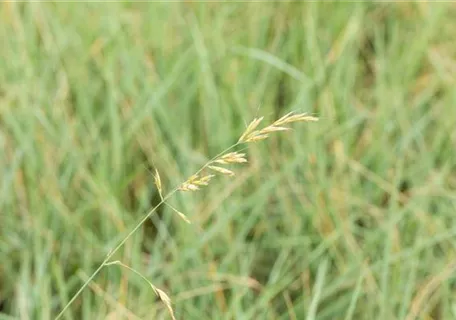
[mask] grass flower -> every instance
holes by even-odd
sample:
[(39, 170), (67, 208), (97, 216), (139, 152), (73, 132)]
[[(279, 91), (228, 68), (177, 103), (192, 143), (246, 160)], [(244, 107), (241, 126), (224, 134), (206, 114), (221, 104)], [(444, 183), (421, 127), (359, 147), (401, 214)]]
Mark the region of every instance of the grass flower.
[[(155, 170), (154, 181), (160, 196), (161, 200), (158, 205), (151, 209), (119, 243), (116, 247), (109, 252), (105, 259), (70, 300), (58, 315), (56, 319), (58, 320), (81, 293), (84, 289), (104, 267), (116, 264), (124, 267), (139, 275), (146, 281), (147, 281), (157, 295), (166, 306), (169, 311), (171, 318), (175, 319), (171, 301), (168, 295), (162, 290), (156, 287), (144, 276), (134, 269), (125, 265), (119, 261), (110, 261), (113, 256), (159, 207), (164, 204), (168, 206), (177, 213), (180, 218), (190, 224), (190, 220), (181, 212), (166, 202), (166, 201), (178, 191), (198, 191), (201, 187), (208, 186), (211, 180), (218, 174), (225, 176), (234, 176), (236, 172), (225, 167), (227, 165), (240, 164), (244, 164), (248, 162), (246, 154), (231, 150), (240, 145), (259, 141), (267, 139), (271, 134), (292, 130), (288, 127), (291, 123), (300, 122), (317, 121), (318, 119), (305, 113), (298, 113), (290, 112), (271, 124), (261, 129), (257, 129), (262, 121), (263, 117), (253, 119), (242, 134), (237, 143), (226, 149), (209, 161), (195, 173), (165, 196), (163, 194), (163, 185), (158, 170)], [(203, 173), (210, 170), (210, 174)]]

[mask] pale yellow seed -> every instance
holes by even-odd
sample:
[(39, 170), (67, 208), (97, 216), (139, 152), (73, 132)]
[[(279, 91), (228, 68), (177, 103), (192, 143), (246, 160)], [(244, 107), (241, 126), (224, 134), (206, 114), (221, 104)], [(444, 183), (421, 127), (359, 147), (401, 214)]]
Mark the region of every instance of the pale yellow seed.
[(230, 153), (225, 154), (219, 157), (220, 160), (224, 160), (228, 158), (230, 158), (236, 155), (235, 154), (234, 152), (230, 152)]
[(279, 126), (285, 124), (288, 117), (289, 118), (292, 114), (293, 116), (293, 112), (291, 112), (283, 116), (279, 119), (274, 122), (273, 125), (274, 126)]
[(273, 126), (278, 126), (294, 122), (303, 121), (316, 121), (319, 119), (318, 118), (311, 116), (307, 115), (307, 113), (303, 113), (295, 114), (292, 111), (273, 123)]
[(184, 220), (186, 222), (190, 224), (191, 222), (187, 217), (186, 215), (181, 212), (171, 205), (167, 203), (165, 203), (167, 206), (171, 208), (174, 212), (178, 214), (180, 218)]
[(187, 183), (183, 183), (178, 189), (178, 190), (183, 191), (194, 191), (199, 190), (199, 187), (196, 185), (189, 183), (185, 182)]
[(266, 134), (256, 134), (258, 135), (254, 135), (248, 138), (246, 142), (254, 142), (266, 139), (267, 137), (268, 139), (268, 135)]
[(256, 130), (252, 132), (248, 135), (247, 140), (252, 137), (260, 134), (260, 130)]
[(197, 180), (199, 181), (194, 181), (193, 184), (200, 186), (207, 186), (208, 184), (208, 182), (207, 181), (203, 181)]
[(195, 191), (200, 189), (199, 188), (197, 185), (193, 184), (187, 184), (187, 189), (191, 191)]
[(246, 163), (247, 161), (247, 159), (243, 158), (231, 158), (233, 159), (229, 159), (228, 162), (231, 163)]
[(301, 121), (318, 121), (319, 119), (317, 117), (311, 116), (302, 116), (300, 120)]
[(214, 161), (214, 162), (222, 164), (233, 163), (244, 163), (248, 161), (245, 158), (245, 153), (231, 152), (232, 153), (228, 153), (222, 156), (218, 159)]
[(213, 175), (207, 175), (203, 177), (198, 180), (193, 181), (193, 184), (198, 185), (202, 185), (207, 186), (211, 178), (215, 176)]
[(203, 177), (202, 177), (200, 181), (205, 182), (209, 182), (215, 175), (210, 174), (208, 175), (207, 175)]
[(155, 290), (160, 299), (167, 304), (170, 304), (171, 302), (171, 300), (167, 294), (162, 290), (156, 287), (155, 286)]
[(196, 174), (194, 175), (192, 175), (192, 176), (188, 178), (187, 182), (191, 183), (191, 182), (196, 180), (198, 179), (198, 175)]
[(191, 224), (191, 222), (186, 216), (186, 215), (181, 212), (180, 212), (176, 210), (176, 212), (186, 223)]
[(253, 119), (239, 139), (238, 142), (244, 142), (246, 141), (246, 137), (256, 128), (263, 119), (263, 117), (259, 118), (257, 118)]
[(245, 153), (239, 153), (235, 152), (226, 157), (226, 159), (228, 162), (237, 163), (242, 163), (247, 162), (247, 159), (245, 159)]
[(273, 132), (284, 131), (292, 130), (290, 128), (284, 127), (271, 126), (273, 125), (266, 127), (258, 132), (261, 134), (265, 134)]
[(216, 171), (225, 175), (231, 176), (235, 175), (234, 172), (225, 168), (217, 166), (209, 166), (207, 167), (215, 171)]
[(171, 304), (171, 300), (167, 294), (162, 290), (158, 288), (155, 287), (154, 290), (157, 295), (165, 304), (173, 320), (176, 320), (174, 314)]
[(305, 120), (308, 116), (304, 114), (296, 114), (291, 116), (285, 120), (285, 123), (290, 123), (300, 121), (305, 121)]
[(158, 190), (161, 197), (162, 197), (162, 186), (160, 177), (159, 173), (157, 169), (155, 169), (155, 174), (154, 176), (155, 184)]

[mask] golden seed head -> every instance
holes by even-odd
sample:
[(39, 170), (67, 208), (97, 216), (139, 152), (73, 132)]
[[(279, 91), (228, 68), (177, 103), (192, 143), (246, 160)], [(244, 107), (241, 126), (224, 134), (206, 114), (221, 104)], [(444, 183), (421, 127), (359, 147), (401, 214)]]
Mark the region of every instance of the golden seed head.
[(209, 182), (214, 175), (211, 174), (200, 177), (199, 175), (195, 174), (188, 178), (186, 182), (182, 183), (182, 185), (177, 189), (180, 191), (195, 191), (199, 190), (199, 186), (207, 186)]
[(254, 142), (266, 139), (270, 135), (266, 134), (260, 134), (260, 132), (259, 131), (255, 131), (250, 135), (246, 141), (247, 142)]
[(282, 127), (270, 125), (270, 126), (264, 128), (259, 131), (260, 134), (266, 134), (274, 132), (283, 131), (287, 131), (292, 129), (286, 127)]
[(196, 185), (191, 183), (185, 182), (177, 189), (180, 191), (195, 191), (199, 190), (199, 187)]
[(207, 186), (212, 177), (214, 177), (214, 175), (207, 175), (200, 178), (201, 179), (195, 180), (193, 182), (193, 184), (201, 186)]
[[(268, 138), (270, 133), (292, 130), (285, 125), (295, 122), (306, 121), (317, 121), (318, 118), (308, 115), (305, 113), (298, 113), (290, 112), (277, 120), (270, 125), (258, 130), (256, 130), (263, 118), (263, 117), (253, 119), (239, 139), (237, 144), (260, 141)], [(247, 162), (245, 153), (233, 152), (229, 152), (206, 164), (204, 167), (224, 175), (235, 176), (235, 172), (218, 165), (224, 165), (234, 163), (243, 163)], [(208, 175), (201, 177), (197, 174), (195, 174), (179, 187), (178, 190), (183, 191), (194, 191), (199, 190), (199, 186), (207, 186), (210, 180), (215, 175)], [(156, 184), (159, 185), (161, 191), (161, 183), (157, 172)], [(210, 165), (212, 164), (219, 164), (217, 165)]]
[(246, 139), (249, 134), (253, 131), (255, 130), (255, 129), (263, 119), (263, 117), (259, 117), (261, 118), (256, 118), (252, 120), (252, 121), (248, 126), (238, 141), (238, 143), (242, 142), (246, 142), (247, 139)]
[(155, 174), (154, 176), (155, 184), (159, 192), (160, 196), (162, 196), (162, 185), (159, 173), (157, 169), (155, 169)]
[(191, 222), (186, 216), (186, 215), (179, 211), (175, 210), (175, 212), (179, 215), (181, 219), (183, 219), (186, 223), (191, 224)]
[(272, 125), (275, 126), (279, 126), (290, 123), (294, 122), (303, 121), (316, 121), (319, 119), (318, 118), (311, 116), (307, 115), (307, 113), (303, 113), (295, 114), (294, 112), (290, 112), (274, 122)]
[(160, 299), (166, 306), (169, 312), (172, 319), (175, 320), (176, 320), (174, 314), (171, 304), (171, 300), (167, 294), (162, 290), (154, 286), (152, 287), (156, 294)]
[(237, 163), (243, 163), (247, 162), (247, 159), (245, 159), (245, 153), (231, 152), (224, 155), (223, 155), (214, 161), (215, 162), (220, 164)]
[(230, 176), (234, 176), (235, 175), (234, 172), (228, 169), (222, 167), (216, 166), (211, 166), (211, 165), (207, 167), (212, 170), (213, 170), (222, 174)]

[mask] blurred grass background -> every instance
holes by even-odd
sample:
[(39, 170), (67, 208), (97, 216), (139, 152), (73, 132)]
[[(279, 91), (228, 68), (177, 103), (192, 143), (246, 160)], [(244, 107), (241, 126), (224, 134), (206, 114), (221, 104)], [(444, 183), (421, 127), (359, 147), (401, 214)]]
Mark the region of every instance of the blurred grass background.
[[(165, 187), (168, 191), (220, 151), (235, 142), (251, 119), (263, 114), (269, 122), (290, 111), (308, 112), (320, 117), (320, 122), (296, 126), (294, 130), (249, 148), (249, 165), (238, 168), (236, 177), (216, 180), (202, 192), (178, 195), (170, 201), (194, 222), (189, 226), (164, 206), (115, 257), (145, 274), (149, 280), (171, 296), (177, 319), (456, 319), (455, 245), (456, 173), (456, 48), (455, 44), (456, 8), (452, 3), (240, 3), (2, 3), (0, 7), (0, 319), (52, 319), (114, 246), (159, 199), (151, 172), (157, 166)], [(145, 282), (127, 270), (112, 266), (103, 270), (66, 314), (66, 319), (169, 319), (165, 308)]]

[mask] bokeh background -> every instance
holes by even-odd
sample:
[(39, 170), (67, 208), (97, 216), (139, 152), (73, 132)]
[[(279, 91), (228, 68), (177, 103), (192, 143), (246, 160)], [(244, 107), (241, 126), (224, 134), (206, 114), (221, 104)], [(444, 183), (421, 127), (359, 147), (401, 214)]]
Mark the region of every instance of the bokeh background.
[[(451, 3), (334, 3), (330, 2), (224, 3), (5, 3), (0, 4), (0, 319), (52, 319), (103, 260), (108, 252), (159, 200), (152, 173), (157, 167), (166, 192), (178, 185), (214, 155), (237, 141), (249, 120), (262, 115), (267, 123), (290, 111), (305, 112), (320, 117), (320, 122), (297, 124), (292, 132), (278, 134), (248, 148), (249, 163), (235, 168), (235, 177), (217, 177), (207, 188), (195, 193), (176, 194), (169, 202), (189, 217), (193, 224), (184, 223), (169, 207), (161, 207), (113, 258), (135, 268), (172, 298), (176, 319), (456, 319), (455, 245), (456, 235), (456, 78), (456, 6)], [(139, 276), (117, 265), (104, 268), (66, 313), (64, 319), (170, 319), (165, 306)]]

